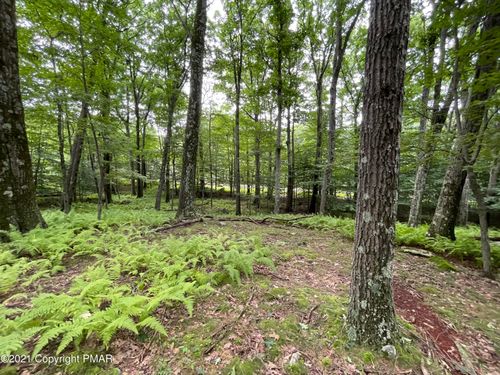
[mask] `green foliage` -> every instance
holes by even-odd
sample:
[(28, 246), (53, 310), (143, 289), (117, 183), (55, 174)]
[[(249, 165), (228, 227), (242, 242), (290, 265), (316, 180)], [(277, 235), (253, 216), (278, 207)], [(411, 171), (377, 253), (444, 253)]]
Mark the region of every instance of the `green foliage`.
[(430, 261), (434, 263), (440, 270), (447, 271), (457, 271), (456, 267), (455, 267), (449, 262), (445, 259), (441, 257), (437, 256), (434, 256), (430, 258)]
[[(481, 263), (481, 245), (478, 239), (479, 233), (479, 227), (472, 225), (466, 227), (459, 227), (456, 229), (457, 241), (452, 241), (447, 238), (439, 236), (435, 238), (427, 236), (428, 226), (424, 225), (414, 228), (401, 223), (396, 223), (396, 244), (399, 246), (411, 246), (423, 248), (436, 253), (464, 260), (475, 260), (479, 266)], [(354, 239), (354, 220), (352, 219), (317, 215), (294, 222), (293, 225), (318, 230), (334, 230), (349, 239)], [(491, 244), (491, 249), (492, 265), (496, 268), (500, 267), (500, 247), (496, 244)], [(498, 231), (490, 230), (490, 236), (498, 236)]]
[[(57, 343), (56, 354), (61, 353), (73, 344), (77, 347), (90, 335), (97, 339), (107, 348), (115, 334), (122, 329), (137, 334), (147, 331), (166, 336), (167, 332), (161, 322), (154, 315), (159, 306), (183, 305), (188, 314), (192, 313), (196, 299), (207, 295), (213, 290), (213, 286), (226, 281), (240, 283), (243, 276), (250, 276), (256, 263), (274, 267), (269, 251), (258, 238), (237, 239), (232, 237), (214, 234), (202, 236), (192, 236), (188, 239), (171, 237), (157, 239), (151, 242), (144, 234), (150, 230), (140, 224), (159, 225), (159, 219), (149, 211), (143, 214), (134, 207), (124, 206), (110, 209), (101, 222), (95, 221), (94, 216), (86, 213), (84, 204), (82, 212), (74, 212), (66, 216), (54, 210), (46, 214), (50, 229), (32, 231), (25, 235), (12, 233), (13, 242), (0, 245), (2, 293), (10, 293), (21, 280), (24, 287), (63, 268), (63, 258), (70, 257), (92, 256), (94, 263), (72, 281), (70, 289), (64, 294), (46, 293), (37, 295), (23, 311), (1, 307), (0, 314), (0, 349), (3, 354), (20, 352), (28, 340), (36, 342), (32, 354), (37, 354), (49, 344)], [(133, 210), (135, 225), (130, 225)]]

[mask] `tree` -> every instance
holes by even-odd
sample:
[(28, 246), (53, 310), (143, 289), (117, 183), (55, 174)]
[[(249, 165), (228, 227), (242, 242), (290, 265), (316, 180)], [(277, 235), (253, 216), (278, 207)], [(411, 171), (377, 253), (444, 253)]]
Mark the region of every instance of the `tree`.
[(0, 5), (0, 164), (0, 230), (9, 230), (9, 225), (12, 224), (23, 233), (29, 231), (37, 226), (46, 227), (46, 224), (37, 205), (35, 187), (33, 180), (32, 166), (25, 126), (24, 111), (21, 97), (18, 58), (18, 48), (15, 0), (1, 0)]
[(191, 217), (195, 215), (195, 209), (194, 205), (195, 197), (195, 178), (201, 114), (201, 104), (203, 77), (203, 63), (205, 47), (205, 36), (207, 17), (207, 5), (206, 0), (197, 0), (195, 13), (194, 24), (191, 40), (191, 53), (190, 60), (191, 68), (189, 101), (185, 133), (183, 158), (178, 210), (176, 216), (179, 218)]
[[(458, 56), (455, 57), (452, 75), (446, 96), (442, 105), (440, 106), (443, 77), (445, 73), (445, 62), (446, 46), (448, 30), (444, 27), (440, 30), (439, 57), (439, 61), (434, 79), (433, 105), (430, 118), (430, 128), (428, 132), (425, 131), (428, 114), (427, 113), (429, 90), (433, 68), (434, 51), (438, 33), (435, 29), (437, 25), (431, 24), (430, 29), (425, 37), (426, 51), (423, 53), (427, 55), (424, 70), (424, 85), (422, 93), (422, 103), (423, 109), (420, 121), (420, 130), (423, 137), (423, 141), (422, 150), (418, 157), (419, 161), (415, 178), (415, 182), (408, 221), (409, 226), (416, 227), (420, 222), (420, 218), (422, 207), (422, 203), (427, 177), (431, 168), (431, 163), (436, 147), (436, 139), (438, 134), (440, 134), (445, 124), (453, 99), (456, 94), (458, 83), (460, 77)], [(458, 38), (455, 38), (455, 51), (457, 55), (459, 50), (458, 42)], [(431, 17), (435, 17), (434, 13), (438, 11), (446, 13), (447, 9), (440, 10), (436, 9)]]
[(337, 86), (347, 45), (349, 41), (350, 36), (364, 5), (364, 0), (354, 7), (354, 15), (353, 19), (347, 28), (344, 35), (343, 21), (342, 17), (346, 10), (345, 5), (342, 1), (338, 1), (336, 13), (335, 40), (335, 51), (333, 61), (333, 67), (330, 91), (329, 128), (328, 126), (328, 151), (327, 162), (325, 167), (321, 189), (320, 214), (325, 214), (328, 192), (329, 191), (335, 156), (336, 111), (337, 91)]
[(326, 17), (322, 17), (326, 9), (331, 9), (327, 19), (328, 23), (333, 23), (334, 7), (333, 0), (326, 1), (322, 0), (317, 0), (313, 1), (307, 0), (299, 3), (303, 9), (301, 17), (303, 23), (302, 27), (306, 35), (309, 46), (309, 52), (315, 77), (316, 120), (315, 170), (314, 168), (312, 193), (309, 206), (309, 212), (314, 214), (317, 210), (317, 201), (319, 190), (319, 180), (324, 121), (323, 120), (323, 108), (324, 78), (330, 62), (335, 42), (334, 35), (334, 25), (328, 26), (325, 22)]
[(348, 317), (349, 337), (355, 343), (378, 346), (393, 342), (396, 331), (396, 324), (392, 292), (392, 263), (394, 244), (399, 165), (399, 141), (401, 129), (404, 75), (407, 44), (409, 31), (410, 1), (382, 0), (372, 0), (370, 8), (370, 23), (367, 43), (365, 72), (366, 80), (363, 103), (363, 123), (361, 129), (358, 189), (358, 199), (356, 209), (356, 225), (352, 274)]
[[(495, 91), (487, 82), (497, 71), (497, 57), (493, 47), (489, 43), (490, 38), (494, 39), (495, 33), (500, 25), (500, 13), (491, 12), (485, 15), (480, 38), (483, 48), (479, 48), (474, 77), (471, 87), (471, 92), (467, 107), (464, 114), (464, 124), (458, 130), (451, 161), (446, 171), (434, 215), (428, 232), (429, 236), (443, 236), (455, 240), (455, 227), (459, 209), (461, 196), (467, 173), (467, 166), (473, 166), (475, 159), (471, 157), (473, 150), (473, 146), (476, 142), (483, 123), (483, 119), (488, 108), (487, 101)], [(494, 3), (488, 1), (489, 6)]]
[(290, 51), (291, 44), (291, 34), (289, 29), (291, 24), (293, 13), (292, 5), (289, 0), (276, 0), (272, 5), (270, 17), (271, 29), (269, 33), (272, 39), (271, 52), (273, 55), (273, 79), (274, 87), (277, 103), (277, 122), (275, 146), (274, 181), (274, 213), (277, 214), (280, 210), (281, 186), (281, 161), (282, 139), (282, 121), (284, 102), (284, 68), (285, 58)]
[[(187, 65), (189, 30), (187, 29), (189, 6), (188, 2), (184, 8), (184, 13), (181, 17), (174, 6), (165, 16), (162, 10), (162, 20), (164, 24), (162, 36), (162, 40), (160, 44), (163, 53), (159, 62), (165, 70), (165, 90), (167, 98), (167, 131), (164, 138), (159, 183), (155, 203), (155, 209), (159, 210), (161, 206), (162, 191), (166, 191), (166, 203), (170, 198), (170, 189), (169, 168), (171, 153), (172, 133), (174, 122), (174, 116), (182, 89), (186, 81), (187, 75)], [(176, 17), (172, 16), (175, 12)]]
[(227, 17), (220, 29), (221, 50), (219, 51), (219, 64), (223, 70), (230, 74), (231, 78), (224, 76), (229, 81), (233, 81), (233, 87), (227, 91), (235, 105), (233, 141), (234, 139), (234, 153), (233, 180), (235, 196), (235, 215), (241, 215), (241, 183), (240, 160), (240, 129), (242, 85), (243, 81), (242, 76), (244, 61), (244, 53), (246, 52), (247, 44), (246, 37), (253, 22), (258, 13), (258, 9), (254, 7), (252, 3), (239, 0), (231, 1), (226, 0), (224, 4)]

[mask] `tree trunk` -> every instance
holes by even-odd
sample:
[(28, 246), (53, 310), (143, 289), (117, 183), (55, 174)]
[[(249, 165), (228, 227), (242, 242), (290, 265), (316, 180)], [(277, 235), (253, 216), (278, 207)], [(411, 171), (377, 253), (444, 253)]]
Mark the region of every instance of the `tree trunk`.
[[(438, 69), (438, 76), (434, 86), (433, 103), (433, 107), (429, 132), (426, 137), (424, 135), (423, 149), (420, 155), (415, 179), (414, 190), (410, 207), (408, 222), (409, 227), (415, 227), (420, 224), (423, 196), (425, 189), (428, 174), (431, 168), (431, 163), (435, 150), (436, 138), (441, 132), (445, 124), (453, 99), (456, 94), (459, 76), (458, 65), (458, 58), (455, 59), (451, 83), (446, 97), (443, 106), (439, 108), (439, 103), (441, 99), (442, 76), (444, 72), (446, 37), (447, 34), (445, 29), (441, 30), (440, 51), (440, 59)], [(426, 93), (426, 86), (422, 96), (422, 103), (427, 107), (428, 88)], [(425, 121), (427, 117), (427, 112), (424, 108), (424, 113), (421, 119), (421, 128), (425, 126)], [(432, 65), (432, 60), (435, 53), (429, 53), (429, 61), (427, 63)], [(431, 42), (432, 52), (435, 45)]]
[(312, 192), (310, 201), (309, 206), (309, 213), (317, 213), (317, 199), (319, 192), (319, 175), (321, 159), (321, 152), (323, 133), (323, 120), (322, 122), (323, 114), (322, 102), (323, 90), (323, 76), (317, 78), (316, 87), (315, 94), (316, 92), (316, 136), (315, 159), (315, 163), (313, 177), (313, 181)]
[(103, 154), (104, 174), (105, 177), (104, 182), (104, 192), (105, 200), (106, 204), (112, 203), (112, 197), (113, 191), (110, 176), (111, 169), (112, 155), (110, 152), (106, 152)]
[(201, 112), (201, 101), (203, 74), (203, 62), (205, 47), (205, 36), (207, 16), (207, 4), (206, 0), (197, 0), (193, 31), (192, 30), (191, 58), (190, 92), (186, 124), (181, 181), (178, 210), (176, 215), (177, 219), (195, 216), (195, 182), (196, 164)]
[(235, 74), (236, 102), (235, 122), (234, 133), (234, 177), (235, 205), (235, 215), (241, 215), (241, 185), (240, 162), (240, 107), (241, 85), (241, 60), (240, 58), (239, 69)]
[[(446, 172), (434, 215), (427, 234), (433, 237), (439, 235), (455, 240), (455, 227), (460, 199), (466, 175), (465, 167), (472, 166), (474, 162), (469, 160), (480, 129), (482, 124), (484, 114), (487, 109), (486, 102), (492, 93), (489, 86), (484, 84), (484, 76), (495, 72), (497, 63), (496, 54), (491, 52), (491, 47), (479, 49), (474, 79), (472, 83), (471, 96), (464, 115), (465, 120), (463, 126), (458, 132), (455, 144), (455, 152)], [(500, 14), (486, 14), (481, 33), (483, 43), (487, 38), (491, 37), (490, 33), (500, 25)]]
[(210, 206), (212, 209), (213, 205), (213, 200), (214, 180), (213, 165), (212, 144), (212, 135), (211, 131), (212, 121), (212, 114), (211, 112), (209, 116), (208, 129), (208, 141), (209, 163), (210, 185)]
[(336, 24), (336, 32), (335, 51), (333, 67), (333, 72), (330, 90), (330, 108), (329, 117), (328, 140), (328, 155), (323, 177), (321, 188), (320, 214), (325, 214), (329, 188), (330, 188), (334, 159), (335, 161), (335, 147), (336, 125), (336, 110), (337, 88), (338, 81), (346, 48), (352, 31), (356, 23), (364, 3), (364, 0), (358, 7), (355, 16), (348, 29), (344, 38), (342, 36), (343, 29), (342, 24), (341, 10), (339, 8)]
[[(261, 141), (260, 134), (257, 134), (255, 141), (255, 192), (254, 205), (258, 208), (260, 208), (261, 184)], [(258, 126), (258, 115), (255, 116), (255, 121)]]
[(477, 202), (480, 227), (481, 246), (483, 269), (483, 274), (487, 277), (493, 279), (494, 277), (491, 267), (491, 255), (488, 234), (487, 208), (482, 190), (478, 182), (472, 167), (470, 165), (468, 168), (468, 180), (473, 194)]
[(75, 131), (70, 154), (70, 162), (66, 177), (66, 181), (64, 185), (65, 193), (68, 198), (68, 203), (64, 212), (69, 214), (72, 204), (76, 198), (76, 190), (78, 178), (79, 167), (81, 159), (86, 132), (88, 117), (88, 106), (86, 102), (82, 101), (80, 114), (76, 131)]
[(274, 189), (274, 214), (278, 214), (280, 211), (281, 185), (280, 181), (281, 171), (281, 151), (282, 147), (281, 142), (282, 124), (283, 102), (283, 79), (282, 75), (283, 53), (281, 42), (281, 39), (278, 43), (278, 51), (277, 74), (278, 78), (277, 89), (277, 106), (278, 110), (277, 117), (276, 142), (275, 149), (275, 161), (274, 180), (275, 184)]
[(199, 141), (199, 153), (200, 165), (198, 173), (199, 177), (199, 189), (202, 201), (202, 203), (205, 197), (205, 190), (206, 186), (205, 179), (205, 168), (204, 149), (202, 139), (200, 136)]
[(399, 165), (399, 147), (402, 117), (403, 88), (410, 13), (410, 1), (382, 0), (371, 0), (370, 19), (365, 69), (366, 85), (364, 90), (363, 121), (361, 129), (359, 178), (353, 267), (352, 271), (348, 317), (348, 333), (350, 340), (356, 343), (372, 345), (379, 348), (383, 345), (394, 342), (397, 330), (392, 293), (392, 261), (394, 253), (394, 245)]
[(290, 105), (287, 108), (287, 127), (286, 131), (287, 137), (286, 143), (287, 147), (287, 191), (286, 212), (291, 213), (293, 210), (293, 199), (294, 177), (293, 162), (292, 141), (291, 126), (291, 122)]
[[(160, 176), (158, 189), (156, 194), (155, 209), (160, 211), (161, 205), (162, 192), (166, 191), (167, 198), (169, 198), (169, 191), (168, 174), (169, 174), (168, 170), (170, 162), (170, 152), (172, 136), (172, 131), (174, 119), (174, 115), (178, 97), (177, 93), (170, 95), (168, 106), (167, 131), (165, 136), (163, 148), (162, 161), (160, 171)], [(165, 201), (168, 202), (168, 199)]]
[(34, 185), (31, 159), (25, 126), (24, 111), (21, 94), (18, 61), (18, 54), (15, 0), (1, 0), (0, 5), (0, 162), (0, 230), (9, 230), (9, 223), (15, 226), (22, 232), (27, 232), (39, 225), (43, 227), (47, 227), (36, 202), (36, 190)]
[(458, 225), (462, 226), (466, 226), (468, 222), (468, 212), (469, 188), (470, 183), (469, 178), (467, 178), (464, 185), (460, 201), (459, 213), (457, 221)]

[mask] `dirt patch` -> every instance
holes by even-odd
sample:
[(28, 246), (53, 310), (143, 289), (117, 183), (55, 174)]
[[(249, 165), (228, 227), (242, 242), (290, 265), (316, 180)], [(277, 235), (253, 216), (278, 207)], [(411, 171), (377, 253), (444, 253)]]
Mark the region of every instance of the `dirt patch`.
[(455, 343), (458, 338), (458, 333), (448, 324), (438, 316), (424, 303), (422, 295), (408, 286), (396, 280), (393, 285), (394, 297), (395, 305), (398, 313), (407, 321), (414, 325), (432, 347), (423, 348), (429, 350), (435, 350), (450, 367), (453, 374), (462, 374), (456, 368), (462, 361), (459, 351)]

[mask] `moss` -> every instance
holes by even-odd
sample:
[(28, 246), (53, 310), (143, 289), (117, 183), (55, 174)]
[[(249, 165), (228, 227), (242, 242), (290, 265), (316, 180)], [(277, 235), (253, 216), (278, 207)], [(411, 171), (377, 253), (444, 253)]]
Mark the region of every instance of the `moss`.
[(310, 307), (311, 305), (311, 301), (310, 299), (317, 291), (309, 289), (310, 288), (304, 288), (296, 290), (295, 295), (295, 302), (300, 309), (306, 309)]
[(8, 367), (0, 368), (0, 375), (15, 375), (18, 373), (16, 367), (12, 366), (6, 366)]
[(266, 319), (259, 322), (259, 328), (263, 331), (264, 341), (266, 348), (265, 356), (267, 360), (273, 361), (280, 355), (282, 346), (291, 343), (297, 345), (304, 342), (303, 332), (295, 315), (291, 315), (282, 320), (270, 319)]
[(300, 360), (293, 364), (289, 364), (285, 366), (285, 373), (288, 375), (303, 375), (308, 374), (308, 370), (303, 360), (301, 358)]
[(345, 329), (345, 319), (347, 308), (347, 298), (336, 296), (322, 296), (323, 302), (319, 308), (321, 314), (326, 314), (327, 318), (325, 330), (325, 335), (328, 340), (330, 340), (335, 348), (340, 348), (345, 346), (349, 340), (348, 341), (347, 333)]
[(226, 366), (222, 373), (223, 374), (253, 375), (259, 373), (263, 366), (262, 360), (258, 359), (248, 360), (244, 361), (237, 357), (232, 360), (228, 366)]
[(375, 360), (375, 355), (370, 351), (365, 351), (362, 356), (363, 362), (366, 364), (372, 364)]
[(445, 259), (439, 256), (434, 256), (429, 259), (429, 260), (436, 265), (438, 269), (445, 271), (457, 271), (456, 267), (455, 267), (449, 262)]
[(201, 358), (203, 351), (211, 342), (210, 337), (210, 333), (214, 331), (218, 326), (218, 321), (214, 319), (207, 321), (204, 325), (200, 326), (190, 332), (185, 334), (182, 338), (181, 344), (179, 347), (183, 353), (190, 353), (196, 358)]
[(428, 294), (438, 294), (439, 292), (439, 290), (433, 286), (431, 285), (425, 285), (418, 289), (422, 292)]
[(277, 300), (281, 299), (287, 295), (289, 293), (287, 289), (280, 287), (276, 287), (278, 288), (271, 288), (266, 291), (265, 295), (265, 299), (269, 301), (270, 300)]
[(171, 375), (173, 372), (171, 368), (168, 364), (168, 362), (164, 359), (160, 359), (155, 366), (154, 375)]
[(329, 357), (323, 357), (321, 361), (322, 366), (326, 368), (328, 368), (332, 366), (333, 362), (331, 358)]

